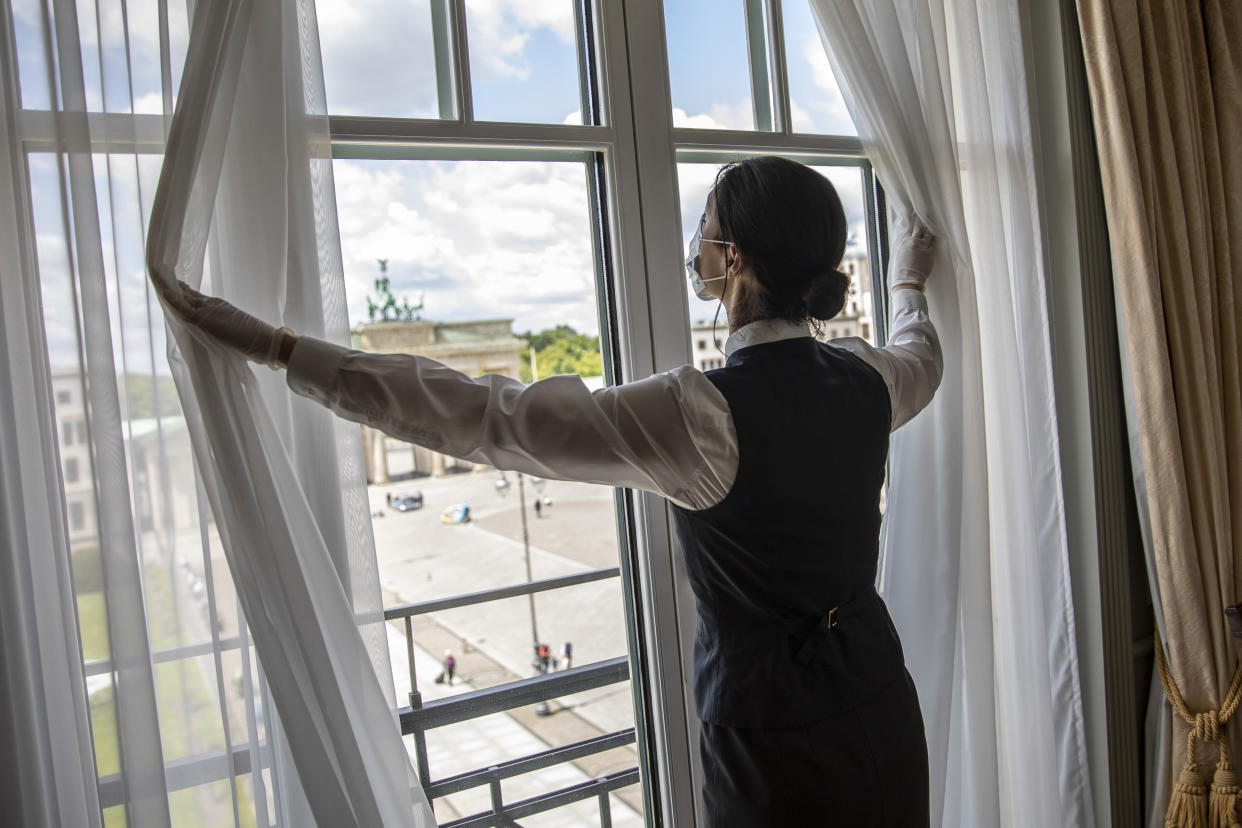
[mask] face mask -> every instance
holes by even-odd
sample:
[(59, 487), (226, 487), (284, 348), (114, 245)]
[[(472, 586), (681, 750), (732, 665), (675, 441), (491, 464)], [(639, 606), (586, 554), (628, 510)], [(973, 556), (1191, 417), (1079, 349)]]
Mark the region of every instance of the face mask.
[(701, 238), (701, 229), (696, 229), (689, 245), (689, 249), (685, 264), (691, 286), (698, 298), (704, 301), (711, 301), (717, 298), (707, 292), (706, 283), (727, 278), (727, 274), (720, 276), (704, 279), (698, 271), (699, 247), (701, 241), (724, 244), (728, 243), (720, 240), (708, 239)]

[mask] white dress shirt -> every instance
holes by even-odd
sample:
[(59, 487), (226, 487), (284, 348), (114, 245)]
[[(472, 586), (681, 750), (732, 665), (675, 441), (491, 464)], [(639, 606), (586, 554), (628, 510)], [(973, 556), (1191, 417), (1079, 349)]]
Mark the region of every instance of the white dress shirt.
[[(703, 373), (688, 365), (625, 384), (589, 391), (578, 376), (553, 376), (526, 386), (516, 379), (493, 374), (472, 378), (428, 358), (415, 355), (362, 353), (309, 337), (300, 337), (288, 364), (288, 383), (293, 391), (321, 402), (342, 417), (380, 429), (393, 436), (465, 460), (544, 477), (629, 487), (658, 493), (688, 509), (703, 509), (716, 504), (728, 494), (739, 467), (737, 439), (727, 401)], [(892, 301), (890, 341), (880, 349), (859, 338), (834, 339), (828, 344), (851, 351), (881, 374), (890, 392), (893, 430), (909, 420), (930, 402), (942, 373), (941, 349), (921, 291), (897, 290)], [(742, 348), (811, 334), (807, 326), (780, 320), (760, 320), (732, 333), (725, 344), (726, 355)]]

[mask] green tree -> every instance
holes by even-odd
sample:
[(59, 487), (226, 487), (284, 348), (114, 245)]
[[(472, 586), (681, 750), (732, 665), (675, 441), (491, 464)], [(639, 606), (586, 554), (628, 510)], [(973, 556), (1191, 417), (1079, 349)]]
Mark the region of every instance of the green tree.
[(121, 392), (126, 397), (129, 419), (140, 419), (176, 415), (181, 412), (180, 402), (173, 377), (165, 375), (157, 375), (153, 383), (151, 374), (129, 373), (123, 376)]
[(602, 376), (602, 363), (599, 347), (599, 338), (578, 332), (569, 325), (560, 325), (536, 333), (528, 332), (517, 336), (526, 344), (521, 355), (522, 366), (520, 379), (524, 382), (532, 382), (533, 375), (530, 363), (531, 350), (534, 350), (539, 378), (555, 375), (574, 374), (585, 376)]

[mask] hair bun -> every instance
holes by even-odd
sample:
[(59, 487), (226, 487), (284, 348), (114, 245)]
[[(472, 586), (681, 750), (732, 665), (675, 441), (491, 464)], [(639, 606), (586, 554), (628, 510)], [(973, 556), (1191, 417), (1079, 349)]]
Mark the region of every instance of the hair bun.
[(834, 317), (843, 309), (850, 284), (850, 277), (839, 270), (833, 270), (813, 279), (809, 290), (805, 298), (808, 316), (816, 320), (825, 321)]

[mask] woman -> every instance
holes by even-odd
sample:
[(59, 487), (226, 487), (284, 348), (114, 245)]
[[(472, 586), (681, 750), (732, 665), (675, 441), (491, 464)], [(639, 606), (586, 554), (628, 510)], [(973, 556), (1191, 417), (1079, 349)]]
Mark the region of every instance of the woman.
[(793, 161), (766, 156), (728, 165), (719, 172), (686, 263), (699, 298), (723, 302), (729, 325), (725, 367), (704, 373), (687, 366), (591, 393), (576, 376), (551, 377), (529, 386), (494, 374), (472, 379), (422, 356), (363, 354), (271, 326), (188, 288), (167, 302), (201, 333), (272, 367), (287, 367), (290, 388), (328, 406), (342, 416), (452, 456), (546, 477), (602, 483), (656, 492), (670, 499), (700, 615), (695, 650), (695, 695), (700, 718), (705, 802), (712, 826), (928, 825), (927, 758), (920, 710), (893, 625), (873, 586), (878, 558), (879, 506), (890, 433), (931, 401), (941, 370), (939, 346), (922, 291), (932, 263), (932, 239), (919, 224), (896, 243), (891, 267), (892, 321), (889, 344), (879, 350), (856, 338), (822, 344), (810, 336), (809, 324), (835, 316), (843, 308), (850, 280), (838, 271), (848, 235), (843, 207), (829, 181)]

